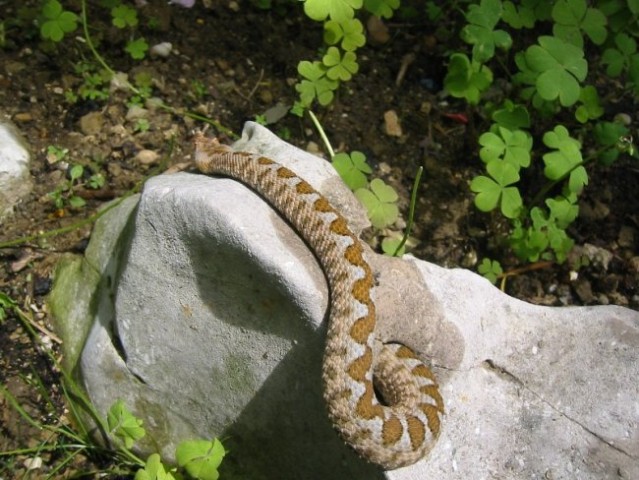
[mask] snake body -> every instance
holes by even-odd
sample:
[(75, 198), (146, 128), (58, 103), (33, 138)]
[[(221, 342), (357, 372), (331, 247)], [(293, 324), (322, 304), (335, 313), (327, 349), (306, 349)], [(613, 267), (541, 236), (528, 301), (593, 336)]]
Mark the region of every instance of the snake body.
[[(372, 300), (373, 274), (365, 259), (360, 241), (350, 230), (345, 219), (330, 204), (328, 200), (292, 171), (270, 159), (254, 154), (234, 151), (198, 133), (196, 140), (195, 166), (203, 173), (229, 176), (247, 185), (259, 193), (285, 217), (315, 253), (327, 278), (331, 294), (331, 305), (322, 372), (325, 399), (330, 420), (346, 442), (364, 458), (388, 470), (412, 464), (426, 455), (437, 439), (444, 408), (433, 373), (416, 356), (409, 348), (396, 344), (385, 345), (378, 355), (374, 355), (375, 306)], [(381, 394), (383, 405), (378, 399), (376, 391)]]

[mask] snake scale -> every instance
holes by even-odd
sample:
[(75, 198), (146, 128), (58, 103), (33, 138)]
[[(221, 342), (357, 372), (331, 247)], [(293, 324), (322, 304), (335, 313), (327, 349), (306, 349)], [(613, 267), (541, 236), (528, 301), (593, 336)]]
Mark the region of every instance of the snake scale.
[[(258, 192), (284, 216), (315, 253), (327, 278), (331, 294), (331, 305), (322, 372), (325, 399), (330, 419), (345, 441), (364, 458), (388, 470), (412, 464), (426, 455), (437, 439), (444, 408), (433, 373), (406, 346), (395, 344), (385, 345), (378, 355), (374, 355), (375, 306), (371, 297), (374, 280), (359, 240), (350, 230), (345, 219), (331, 206), (328, 200), (290, 170), (267, 158), (254, 154), (236, 151), (198, 133), (195, 139), (195, 165), (202, 173), (225, 175), (240, 181)], [(383, 401), (378, 399), (378, 391)]]

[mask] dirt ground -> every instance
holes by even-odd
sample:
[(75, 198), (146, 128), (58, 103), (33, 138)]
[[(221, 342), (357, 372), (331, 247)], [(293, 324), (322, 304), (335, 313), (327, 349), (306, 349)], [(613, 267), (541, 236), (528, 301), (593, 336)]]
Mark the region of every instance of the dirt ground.
[[(639, 310), (639, 195), (639, 165), (633, 159), (622, 159), (609, 168), (597, 167), (589, 171), (591, 183), (582, 197), (580, 219), (568, 230), (580, 249), (595, 252), (592, 263), (575, 271), (569, 263), (526, 266), (502, 250), (491, 233), (505, 229), (497, 216), (482, 214), (473, 207), (469, 183), (482, 167), (477, 155), (477, 133), (484, 130), (487, 120), (441, 91), (448, 52), (460, 43), (458, 37), (422, 20), (388, 22), (390, 41), (364, 47), (359, 54), (360, 72), (342, 88), (331, 107), (314, 109), (334, 147), (342, 151), (364, 151), (377, 176), (394, 186), (401, 195), (400, 207), (406, 219), (409, 193), (418, 166), (425, 167), (415, 219), (413, 255), (446, 267), (477, 268), (478, 261), (487, 256), (499, 259), (505, 269), (519, 271), (504, 284), (506, 293), (535, 304), (558, 305), (618, 304)], [(0, 242), (66, 227), (94, 214), (101, 205), (128, 192), (149, 175), (190, 158), (192, 132), (205, 124), (178, 114), (155, 109), (145, 131), (135, 110), (127, 106), (131, 95), (121, 88), (104, 99), (66, 101), (64, 91), (78, 89), (82, 77), (73, 67), (91, 58), (79, 31), (52, 50), (43, 50), (36, 35), (8, 30), (6, 47), (0, 49), (0, 113), (18, 126), (31, 146), (31, 172), (35, 185), (32, 195), (17, 207), (15, 216), (1, 226)], [(157, 0), (139, 11), (141, 19), (154, 19), (153, 28), (139, 27), (149, 44), (171, 42), (171, 55), (134, 61), (121, 52), (127, 36), (110, 25), (105, 9), (90, 8), (91, 32), (110, 67), (133, 78), (141, 72), (152, 79), (153, 94), (176, 109), (206, 116), (238, 135), (244, 122), (272, 112), (273, 106), (294, 104), (297, 61), (314, 58), (321, 43), (321, 26), (306, 20), (295, 2), (265, 11), (245, 2), (217, 2), (214, 8), (181, 9)], [(90, 223), (67, 233), (0, 249), (0, 290), (16, 300), (44, 329), (52, 329), (45, 305), (57, 259), (65, 252), (82, 253), (91, 234)], [(31, 414), (44, 423), (66, 419), (56, 373), (15, 316), (10, 315), (0, 326), (0, 380)], [(0, 453), (34, 445), (47, 434), (23, 422), (0, 396)], [(85, 165), (84, 180), (100, 172), (106, 181), (100, 189), (78, 188), (73, 192), (87, 203), (84, 207), (56, 206), (49, 195), (68, 179), (69, 165)], [(268, 127), (295, 145), (312, 150), (322, 143), (308, 118), (287, 115)], [(27, 457), (0, 457), (0, 478), (20, 478)], [(391, 109), (399, 115), (402, 136), (388, 135), (383, 114)], [(67, 470), (66, 475), (97, 468), (95, 463), (77, 460)], [(45, 403), (32, 379), (40, 377), (54, 404)], [(26, 2), (0, 2), (9, 19)], [(625, 98), (617, 107), (630, 114), (637, 111), (635, 98)], [(69, 149), (63, 160), (54, 161), (49, 146)], [(396, 81), (404, 63), (407, 69), (400, 82)], [(374, 246), (379, 241), (375, 233), (369, 237)], [(46, 336), (57, 352), (55, 337)], [(455, 29), (454, 18), (443, 22)], [(222, 139), (232, 140), (232, 134), (221, 133)], [(56, 460), (44, 454), (46, 463)], [(30, 478), (40, 478), (37, 469)]]

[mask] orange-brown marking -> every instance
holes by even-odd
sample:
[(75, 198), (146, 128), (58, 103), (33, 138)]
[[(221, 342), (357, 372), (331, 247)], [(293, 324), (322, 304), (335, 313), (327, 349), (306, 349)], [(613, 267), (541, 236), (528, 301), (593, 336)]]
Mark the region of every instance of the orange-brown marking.
[(403, 427), (400, 420), (396, 417), (392, 416), (383, 423), (382, 432), (382, 440), (385, 445), (391, 445), (396, 443), (401, 437), (403, 433)]
[(437, 385), (429, 385), (425, 386), (422, 386), (420, 389), (421, 392), (431, 397), (435, 401), (437, 409), (441, 412), (444, 412), (443, 400), (441, 396)]
[(332, 221), (329, 228), (334, 233), (341, 236), (348, 236), (352, 238), (353, 236), (351, 233), (347, 223), (343, 217), (339, 216)]
[(423, 423), (419, 418), (412, 416), (408, 416), (406, 420), (407, 421), (408, 431), (409, 436), (413, 450), (417, 449), (424, 441), (425, 437), (425, 427)]
[(370, 347), (367, 347), (365, 353), (361, 356), (357, 358), (349, 365), (348, 369), (348, 373), (350, 377), (359, 382), (364, 382), (366, 374), (370, 370), (372, 363), (373, 356)]
[(439, 434), (440, 426), (440, 422), (438, 414), (438, 409), (434, 406), (427, 404), (423, 403), (418, 406), (424, 413), (426, 415), (429, 429), (435, 437)]
[(365, 316), (360, 318), (354, 322), (349, 332), (350, 337), (356, 342), (360, 344), (364, 344), (367, 343), (369, 336), (373, 333), (375, 326), (375, 319), (370, 313)]
[(289, 169), (285, 167), (281, 167), (277, 169), (277, 176), (281, 178), (288, 179), (290, 178), (297, 177), (297, 175)]
[(319, 197), (314, 203), (313, 206), (315, 210), (322, 213), (331, 212), (335, 212), (333, 208), (330, 204), (327, 199), (323, 197)]
[(356, 414), (365, 419), (370, 420), (376, 417), (383, 418), (383, 408), (381, 405), (372, 403), (375, 397), (372, 382), (365, 382), (365, 391), (357, 402), (356, 410)]
[(412, 374), (418, 376), (430, 379), (431, 381), (435, 382), (435, 377), (433, 373), (429, 368), (422, 364), (415, 366), (412, 370)]
[[(275, 163), (274, 161), (268, 158), (264, 157), (260, 157), (257, 159), (257, 163), (260, 165), (271, 165)], [(247, 156), (250, 156), (250, 154), (247, 154)]]
[(298, 183), (295, 186), (297, 193), (304, 195), (305, 194), (309, 194), (316, 193), (316, 192), (312, 187), (312, 186), (305, 181), (304, 182), (303, 180)]

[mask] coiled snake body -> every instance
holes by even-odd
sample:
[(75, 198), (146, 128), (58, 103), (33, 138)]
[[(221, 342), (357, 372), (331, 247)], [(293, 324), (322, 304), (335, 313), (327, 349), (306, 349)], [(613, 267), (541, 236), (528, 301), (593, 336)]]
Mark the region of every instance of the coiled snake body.
[[(363, 255), (363, 249), (358, 238), (350, 231), (346, 221), (330, 204), (328, 200), (290, 170), (267, 158), (244, 152), (236, 152), (198, 133), (196, 140), (195, 166), (203, 173), (227, 175), (244, 183), (265, 197), (292, 225), (314, 251), (326, 275), (331, 293), (331, 305), (322, 374), (325, 399), (330, 419), (345, 441), (363, 457), (389, 470), (412, 464), (427, 454), (439, 434), (443, 403), (432, 373), (409, 348), (401, 345), (385, 345), (379, 354), (374, 356), (373, 347), (375, 320), (375, 307), (371, 297), (373, 274)], [(381, 394), (385, 404), (379, 402), (375, 389)]]

